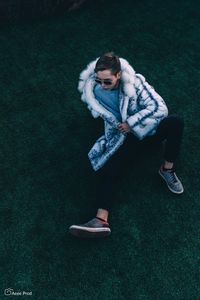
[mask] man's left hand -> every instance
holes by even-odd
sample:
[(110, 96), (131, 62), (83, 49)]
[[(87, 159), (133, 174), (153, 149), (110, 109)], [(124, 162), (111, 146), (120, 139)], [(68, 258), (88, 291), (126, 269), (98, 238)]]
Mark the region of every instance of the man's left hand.
[(121, 133), (122, 132), (124, 134), (130, 132), (131, 129), (127, 122), (123, 122), (125, 123), (121, 123), (118, 127)]

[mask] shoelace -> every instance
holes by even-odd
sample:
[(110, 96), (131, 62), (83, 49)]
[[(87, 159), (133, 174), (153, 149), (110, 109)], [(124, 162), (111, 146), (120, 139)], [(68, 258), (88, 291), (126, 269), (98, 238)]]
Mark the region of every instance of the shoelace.
[(177, 181), (175, 173), (175, 169), (170, 169), (172, 170), (165, 171), (168, 173), (170, 181), (173, 183), (177, 183)]

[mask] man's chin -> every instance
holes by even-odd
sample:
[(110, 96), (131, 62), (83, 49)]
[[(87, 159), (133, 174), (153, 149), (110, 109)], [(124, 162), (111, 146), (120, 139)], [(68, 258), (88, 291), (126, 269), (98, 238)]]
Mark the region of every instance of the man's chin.
[(109, 87), (111, 86), (107, 87), (103, 87), (104, 90), (111, 90), (115, 87)]

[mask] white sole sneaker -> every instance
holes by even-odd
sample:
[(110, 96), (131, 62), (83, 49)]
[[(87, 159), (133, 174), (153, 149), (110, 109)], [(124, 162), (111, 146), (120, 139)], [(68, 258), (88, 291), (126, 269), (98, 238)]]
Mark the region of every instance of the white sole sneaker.
[(73, 235), (80, 238), (99, 238), (109, 236), (111, 233), (111, 231), (109, 227), (100, 228), (96, 228), (86, 227), (77, 225), (73, 225), (69, 227), (69, 232)]
[[(177, 190), (172, 189), (168, 183), (168, 182), (165, 177), (160, 170), (158, 172), (159, 174), (163, 179), (166, 183), (169, 190), (174, 193), (177, 194), (182, 194), (184, 192), (184, 188), (182, 187), (183, 188), (179, 191), (175, 191)], [(177, 179), (179, 180), (178, 177)]]

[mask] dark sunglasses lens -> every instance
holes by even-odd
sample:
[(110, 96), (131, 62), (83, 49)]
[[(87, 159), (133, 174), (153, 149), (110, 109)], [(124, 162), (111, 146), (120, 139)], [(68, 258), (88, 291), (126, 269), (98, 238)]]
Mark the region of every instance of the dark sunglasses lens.
[(113, 83), (110, 81), (104, 81), (104, 84), (107, 85), (111, 85)]
[(111, 85), (112, 83), (113, 82), (109, 80), (105, 80), (95, 79), (95, 82), (99, 84), (105, 83), (103, 84), (107, 85)]

